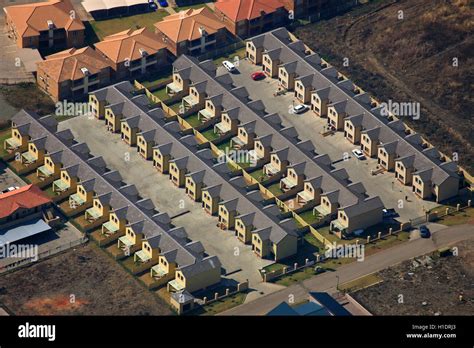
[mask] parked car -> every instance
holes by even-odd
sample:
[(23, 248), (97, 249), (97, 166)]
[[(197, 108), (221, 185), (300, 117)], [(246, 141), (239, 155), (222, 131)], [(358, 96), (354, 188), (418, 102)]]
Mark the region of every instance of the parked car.
[(168, 4), (166, 0), (158, 0), (159, 5), (162, 7), (168, 7)]
[(155, 10), (157, 9), (157, 6), (155, 2), (151, 0), (149, 0), (148, 4), (149, 4), (150, 9)]
[(354, 230), (353, 235), (358, 237), (362, 235), (364, 233), (364, 229), (359, 229), (355, 231)]
[(12, 187), (8, 187), (8, 188), (3, 190), (2, 193), (7, 193), (13, 191), (20, 188), (18, 187), (20, 186), (10, 186)]
[(299, 104), (293, 107), (293, 111), (295, 114), (299, 114), (303, 113), (309, 109), (307, 105), (303, 104)]
[(265, 79), (266, 76), (264, 72), (260, 71), (258, 71), (251, 74), (251, 76), (252, 80), (256, 81), (260, 80)]
[(352, 151), (352, 152), (357, 159), (361, 160), (365, 159), (365, 156), (363, 152), (359, 149), (355, 149), (353, 150)]
[(389, 218), (397, 216), (397, 214), (395, 210), (396, 209), (383, 209), (383, 217), (385, 218)]
[(421, 225), (419, 228), (420, 236), (423, 238), (429, 238), (431, 237), (431, 233), (429, 229), (426, 225)]
[(234, 64), (229, 61), (225, 60), (227, 61), (223, 61), (222, 64), (229, 72), (235, 72), (237, 70)]

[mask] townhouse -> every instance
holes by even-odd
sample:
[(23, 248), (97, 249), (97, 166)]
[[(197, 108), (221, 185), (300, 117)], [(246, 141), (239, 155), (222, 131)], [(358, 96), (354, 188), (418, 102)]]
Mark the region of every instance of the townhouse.
[[(82, 209), (83, 218), (77, 221), (85, 229), (100, 227), (104, 239), (108, 241), (116, 241), (126, 254), (135, 249), (134, 257), (143, 271), (156, 265), (158, 258), (148, 258), (148, 248), (158, 255), (174, 252), (188, 256), (175, 259), (176, 267), (170, 269), (165, 278), (152, 278), (159, 285), (167, 285), (170, 291), (194, 291), (220, 283), (221, 266), (217, 257), (206, 255), (203, 249), (196, 246), (197, 242), (190, 242), (184, 230), (180, 228), (180, 233), (176, 233), (176, 229), (170, 229), (170, 221), (166, 214), (156, 212), (150, 200), (140, 198), (134, 185), (124, 185), (118, 172), (108, 171), (104, 162), (89, 155), (69, 137), (57, 131), (57, 123), (52, 116), (40, 118), (36, 115), (22, 110), (12, 118), (13, 125), (28, 125), (28, 129), (47, 138), (49, 143), (55, 145), (48, 151), (62, 151), (62, 158), (67, 158), (67, 162), (75, 164), (62, 167), (69, 177), (60, 177), (63, 182), (55, 185), (63, 189), (65, 183), (75, 180), (74, 193), (69, 195), (69, 200), (77, 203), (71, 209)], [(152, 247), (148, 244), (148, 240), (156, 240)], [(90, 205), (85, 209), (81, 208), (86, 202)], [(28, 137), (32, 137), (27, 130)], [(144, 228), (139, 227), (143, 224)]]
[(231, 38), (226, 28), (225, 24), (220, 21), (210, 9), (205, 7), (198, 9), (188, 9), (166, 17), (161, 21), (154, 24), (156, 33), (160, 41), (165, 43), (167, 47), (175, 56), (179, 56), (183, 54), (198, 55), (215, 50), (217, 48), (225, 46), (231, 42)]
[[(181, 56), (173, 64), (176, 75), (186, 70), (188, 86), (196, 80), (207, 80), (206, 95), (214, 95), (223, 92), (221, 121), (214, 126), (224, 134), (233, 134), (230, 147), (234, 149), (246, 149), (255, 154), (260, 153), (266, 161), (259, 160), (259, 164), (272, 183), (278, 182), (283, 197), (296, 196), (297, 208), (305, 206), (315, 208), (315, 213), (330, 224), (333, 230), (342, 234), (349, 234), (357, 229), (369, 227), (382, 221), (382, 213), (383, 205), (379, 197), (368, 197), (362, 184), (351, 182), (345, 170), (334, 170), (328, 156), (318, 155), (310, 141), (302, 141), (293, 127), (283, 127), (280, 117), (276, 114), (267, 114), (259, 101), (251, 100), (245, 88), (237, 87), (224, 74), (215, 79), (216, 73), (215, 68), (206, 62), (198, 63), (191, 57)], [(266, 238), (270, 235), (267, 230), (260, 238)]]
[(247, 38), (273, 29), (285, 25), (289, 20), (289, 15), (285, 8), (283, 3), (279, 0), (220, 0), (215, 3), (215, 14), (226, 26), (231, 33), (242, 38)]
[(80, 19), (75, 14), (74, 8), (69, 0), (49, 0), (51, 1), (10, 6), (4, 7), (5, 17), (5, 25), (9, 37), (16, 41), (17, 46), (21, 48), (33, 48), (40, 49), (80, 47), (84, 46), (85, 27)]
[[(393, 115), (386, 115), (382, 106), (377, 104), (369, 95), (326, 63), (315, 53), (309, 50), (301, 41), (292, 39), (286, 29), (282, 28), (247, 40), (247, 55), (254, 64), (262, 64), (265, 68), (270, 66), (269, 74), (274, 77), (278, 77), (283, 88), (295, 91), (295, 98), (302, 102), (311, 102), (311, 107), (317, 117), (327, 117), (328, 129), (335, 131), (342, 131), (349, 142), (359, 145), (366, 156), (377, 158), (380, 170), (392, 171), (400, 183), (411, 186), (414, 193), (422, 199), (429, 199), (440, 202), (458, 195), (460, 183), (456, 162), (450, 162), (420, 136), (411, 130)], [(278, 67), (278, 74), (273, 73)]]
[(87, 96), (89, 92), (107, 85), (111, 83), (111, 61), (90, 47), (85, 47), (80, 49), (73, 48), (45, 57), (45, 60), (37, 63), (37, 85), (51, 97), (56, 102), (63, 99), (76, 100), (80, 100)]
[[(253, 249), (258, 256), (278, 260), (294, 255), (297, 251), (298, 236), (295, 231), (295, 226), (291, 220), (287, 219), (281, 222), (276, 213), (269, 208), (276, 206), (263, 207), (260, 191), (246, 192), (245, 183), (242, 176), (232, 177), (226, 163), (214, 163), (209, 149), (198, 149), (197, 143), (193, 135), (182, 135), (176, 121), (168, 122), (160, 109), (149, 110), (147, 99), (145, 95), (132, 96), (133, 87), (128, 83), (120, 83), (91, 93), (91, 103), (97, 104), (109, 104), (117, 99), (121, 99), (135, 106), (135, 110), (130, 110), (130, 115), (138, 115), (142, 119), (139, 123), (142, 127), (137, 131), (142, 134), (153, 134), (153, 138), (149, 138), (151, 148), (159, 150), (161, 154), (166, 154), (168, 159), (168, 173), (172, 182), (176, 185), (184, 188), (190, 199), (201, 203), (203, 207), (209, 214), (217, 216), (219, 228), (233, 230), (235, 234), (242, 242), (252, 244)], [(250, 237), (254, 234), (259, 234), (262, 229), (270, 232), (253, 239)], [(196, 76), (203, 74), (199, 71), (195, 70)], [(159, 160), (153, 156), (154, 164)], [(184, 270), (182, 275), (191, 274)], [(176, 64), (185, 63), (179, 59)], [(210, 86), (216, 82), (209, 81)]]
[(147, 28), (133, 29), (134, 28), (104, 37), (104, 39), (94, 45), (96, 50), (109, 60), (111, 61), (112, 71), (112, 78), (116, 81), (127, 79), (153, 72), (169, 64), (169, 53), (164, 42), (160, 38)]

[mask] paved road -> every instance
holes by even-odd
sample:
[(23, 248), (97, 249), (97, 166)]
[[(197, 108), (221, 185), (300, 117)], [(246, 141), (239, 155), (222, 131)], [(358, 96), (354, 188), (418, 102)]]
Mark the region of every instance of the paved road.
[(308, 291), (314, 291), (327, 292), (331, 293), (336, 292), (337, 278), (338, 276), (340, 284), (350, 281), (397, 264), (403, 261), (429, 253), (443, 247), (451, 245), (466, 239), (474, 238), (474, 225), (461, 225), (434, 232), (432, 239), (417, 239), (399, 245), (373, 255), (366, 258), (364, 262), (356, 262), (340, 267), (337, 271), (324, 273), (306, 280), (300, 283), (260, 298), (254, 301), (244, 304), (222, 313), (220, 315), (263, 315), (280, 303), (288, 300), (290, 296), (294, 297), (294, 303), (307, 299)]

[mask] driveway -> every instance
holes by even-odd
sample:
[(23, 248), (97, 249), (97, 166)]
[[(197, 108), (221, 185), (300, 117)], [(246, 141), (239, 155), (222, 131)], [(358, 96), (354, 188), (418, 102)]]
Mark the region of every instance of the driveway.
[[(261, 67), (252, 64), (245, 59), (240, 61), (239, 68), (240, 74), (232, 74), (236, 86), (246, 86), (251, 98), (255, 100), (261, 99), (269, 113), (279, 112), (285, 126), (293, 126), (298, 132), (302, 140), (310, 139), (313, 143), (318, 154), (328, 154), (334, 163), (335, 168), (345, 168), (353, 182), (362, 182), (369, 195), (378, 195), (382, 200), (386, 208), (394, 208), (400, 216), (397, 220), (404, 222), (424, 215), (424, 211), (440, 205), (434, 202), (424, 201), (417, 198), (411, 190), (411, 187), (400, 185), (392, 173), (384, 173), (373, 176), (369, 173), (377, 164), (377, 160), (370, 158), (361, 161), (355, 158), (351, 152), (357, 146), (350, 143), (345, 139), (342, 132), (337, 132), (333, 135), (324, 138), (321, 134), (327, 122), (326, 119), (318, 117), (309, 110), (303, 114), (297, 115), (289, 112), (293, 105), (298, 103), (291, 92), (281, 96), (274, 97), (273, 93), (277, 90), (279, 80), (268, 77), (260, 81), (254, 81), (250, 78), (251, 72), (261, 71)], [(225, 72), (224, 67), (218, 67), (218, 75)]]
[(185, 193), (184, 189), (178, 189), (169, 181), (168, 176), (158, 173), (153, 167), (151, 161), (146, 161), (137, 153), (136, 148), (131, 148), (121, 141), (119, 134), (112, 134), (107, 132), (103, 122), (95, 119), (91, 120), (86, 117), (76, 117), (59, 123), (59, 129), (70, 128), (77, 141), (86, 142), (94, 155), (102, 155), (110, 169), (118, 170), (126, 183), (135, 184), (142, 197), (151, 199), (159, 211), (167, 213), (171, 216), (180, 215), (172, 220), (174, 225), (184, 227), (192, 240), (198, 240), (202, 242), (208, 254), (218, 256), (222, 263), (228, 278), (236, 280), (240, 282), (248, 279), (251, 287), (264, 286), (262, 291), (268, 288), (263, 285), (258, 270), (272, 262), (260, 259), (252, 252), (251, 247), (240, 243), (232, 232), (217, 228), (217, 219), (208, 215), (201, 207), (200, 203), (193, 202)]
[(342, 284), (395, 265), (401, 262), (433, 252), (441, 248), (452, 245), (463, 240), (474, 238), (474, 234), (472, 225), (462, 225), (454, 227), (446, 228), (433, 233), (432, 239), (416, 239), (377, 253), (368, 257), (362, 262), (353, 262), (339, 268), (334, 272), (327, 272), (313, 277), (302, 282), (256, 300), (231, 309), (218, 315), (263, 315), (279, 304), (284, 301), (288, 301), (290, 295), (294, 296), (294, 304), (308, 299), (308, 293), (313, 291), (333, 293), (337, 291), (337, 283)]

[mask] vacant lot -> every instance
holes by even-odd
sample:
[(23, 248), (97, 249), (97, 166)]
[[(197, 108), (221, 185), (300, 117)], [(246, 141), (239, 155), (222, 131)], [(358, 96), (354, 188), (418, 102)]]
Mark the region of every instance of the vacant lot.
[[(364, 6), (345, 15), (300, 28), (294, 33), (301, 39), (366, 90), (382, 101), (421, 102), (421, 118), (415, 122), (407, 117), (406, 121), (448, 155), (458, 151), (460, 163), (470, 170), (474, 168), (474, 139), (471, 122), (473, 107), (472, 91), (474, 79), (472, 68), (473, 62), (474, 36), (469, 34), (473, 29), (473, 8), (468, 6), (468, 0), (445, 1), (441, 0), (380, 0)], [(453, 66), (457, 57), (457, 65)]]
[(0, 305), (4, 306), (17, 315), (168, 315), (172, 313), (166, 304), (139, 284), (131, 275), (127, 273), (113, 260), (93, 244), (89, 244), (40, 262), (34, 265), (0, 277)]
[[(422, 257), (415, 260), (405, 262), (395, 267), (382, 271), (377, 275), (384, 280), (377, 285), (356, 292), (352, 295), (374, 315), (432, 315), (436, 314), (447, 315), (474, 315), (474, 289), (472, 285), (474, 281), (474, 241), (470, 240), (456, 244), (460, 256), (451, 256), (443, 258), (433, 257), (426, 259)], [(403, 303), (398, 303), (401, 295)]]

